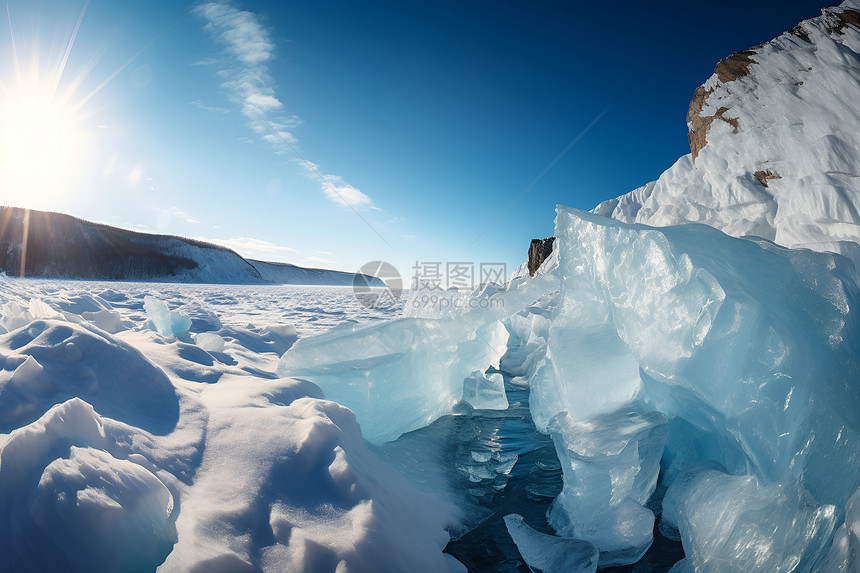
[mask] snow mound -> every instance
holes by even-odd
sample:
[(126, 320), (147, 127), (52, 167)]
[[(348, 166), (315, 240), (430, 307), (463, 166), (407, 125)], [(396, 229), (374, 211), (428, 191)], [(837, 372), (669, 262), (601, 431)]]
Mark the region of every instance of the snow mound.
[(310, 383), (286, 379), (248, 384), (244, 377), (233, 377), (206, 388), (201, 399), (209, 406), (206, 449), (193, 485), (183, 498), (177, 528), (179, 541), (161, 568), (166, 571), (209, 570), (283, 571), (287, 570), (448, 571), (450, 562), (440, 552), (449, 539), (442, 526), (448, 517), (367, 449), (353, 414), (341, 405), (320, 399), (321, 392)]
[(105, 309), (93, 312), (84, 312), (80, 315), (95, 326), (111, 334), (115, 334), (128, 328), (130, 324), (123, 320), (121, 314), (113, 310)]
[(91, 404), (102, 414), (158, 434), (167, 433), (175, 427), (179, 416), (178, 398), (174, 387), (163, 371), (153, 364), (136, 349), (111, 337), (103, 331), (65, 322), (39, 320), (0, 338), (0, 353), (5, 363), (0, 373), (0, 431), (6, 432), (38, 419), (53, 406), (76, 396)]
[[(260, 316), (257, 299), (243, 321), (227, 312), (225, 323), (200, 301), (204, 286), (159, 290), (165, 301), (150, 299), (149, 285), (116, 286), (129, 294), (107, 291), (103, 299), (36, 281), (0, 282), (3, 317), (21, 323), (0, 338), (0, 556), (0, 571), (210, 571), (359, 570), (376, 571), (463, 571), (461, 564), (442, 553), (459, 510), (434, 494), (419, 490), (369, 450), (353, 412), (324, 398), (319, 388), (309, 382), (277, 377), (273, 372), (278, 356), (298, 338), (296, 327), (265, 314), (266, 328), (247, 324), (247, 315)], [(114, 335), (98, 327), (115, 314), (121, 327)], [(168, 326), (164, 336), (150, 330), (153, 317)], [(194, 318), (179, 316), (170, 307), (188, 311)]]
[(175, 504), (171, 493), (158, 477), (141, 465), (125, 459), (117, 459), (105, 451), (112, 441), (106, 436), (102, 419), (89, 404), (76, 397), (52, 408), (40, 419), (0, 438), (0, 569), (8, 571), (45, 571), (50, 570), (89, 571), (96, 562), (101, 569), (119, 571), (152, 571), (164, 558), (177, 540), (171, 517)]

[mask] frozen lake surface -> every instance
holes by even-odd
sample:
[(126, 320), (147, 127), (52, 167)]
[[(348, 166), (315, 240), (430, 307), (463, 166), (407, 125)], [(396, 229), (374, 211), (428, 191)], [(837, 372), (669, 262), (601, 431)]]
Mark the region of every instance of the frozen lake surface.
[[(25, 279), (5, 279), (0, 285), (0, 303), (18, 302), (28, 313), (53, 315), (29, 317), (107, 326), (118, 340), (125, 340), (165, 370), (174, 383), (201, 395), (206, 387), (224, 377), (229, 384), (240, 371), (248, 384), (275, 377), (277, 358), (297, 338), (322, 333), (345, 321), (370, 322), (399, 317), (402, 308), (370, 309), (359, 303), (349, 287), (204, 285)], [(481, 410), (462, 404), (451, 414), (373, 450), (378, 456), (429, 495), (437, 488), (465, 509), (461, 522), (448, 528), (454, 539), (444, 548), (472, 571), (528, 571), (504, 525), (503, 516), (512, 513), (523, 515), (528, 523), (540, 531), (551, 534), (546, 518), (547, 509), (562, 487), (561, 468), (550, 437), (537, 432), (529, 412), (528, 389), (523, 380), (502, 372), (508, 404), (507, 410)], [(191, 320), (190, 332), (163, 338), (151, 330), (146, 309), (146, 297), (156, 297), (172, 311), (187, 315)], [(199, 468), (192, 468), (184, 487), (175, 487), (175, 504), (180, 507), (183, 496), (190, 497), (200, 473)], [(207, 334), (222, 338), (224, 347), (204, 353), (190, 350), (194, 341), (204, 348)], [(289, 332), (289, 325), (295, 328), (296, 338), (271, 336), (271, 332)], [(170, 433), (181, 436), (181, 419)], [(9, 322), (11, 307), (6, 306), (2, 320)], [(163, 543), (162, 559), (170, 553), (169, 543)], [(674, 553), (664, 566), (667, 570), (678, 557)], [(46, 394), (41, 410), (49, 408), (51, 400)], [(108, 321), (104, 312), (114, 313)], [(131, 365), (114, 365), (121, 369)]]
[(415, 307), (419, 292), (399, 310), (366, 310), (346, 289), (128, 284), (9, 280), (0, 283), (0, 359), (0, 571), (86, 570), (98, 562), (110, 570), (508, 571), (555, 570), (678, 571), (727, 558), (749, 570), (783, 570), (779, 563), (803, 562), (802, 571), (833, 572), (854, 558), (846, 554), (856, 523), (858, 473), (842, 474), (858, 460), (857, 372), (858, 325), (851, 311), (858, 297), (854, 266), (840, 255), (785, 249), (763, 241), (734, 239), (706, 226), (647, 229), (559, 206), (556, 225), (559, 247), (545, 271), (471, 293), (436, 292), (436, 308)]
[(143, 298), (148, 295), (162, 299), (174, 310), (188, 305), (206, 308), (217, 315), (224, 325), (242, 327), (250, 323), (259, 326), (271, 324), (294, 324), (300, 336), (307, 336), (324, 332), (336, 324), (349, 319), (363, 322), (389, 318), (400, 314), (400, 308), (370, 309), (359, 303), (350, 287), (303, 286), (293, 285), (215, 285), (172, 283), (91, 281), (7, 278), (3, 286), (3, 294), (15, 294), (28, 297), (39, 297), (52, 306), (73, 311), (76, 298), (82, 295), (97, 295), (106, 300), (127, 319), (141, 325), (146, 317), (143, 311)]
[[(402, 308), (370, 309), (361, 304), (349, 287), (208, 285), (3, 278), (0, 286), (1, 321), (10, 331), (25, 323), (77, 322), (103, 329), (106, 335), (140, 350), (147, 360), (162, 368), (178, 389), (200, 397), (220, 382), (252, 384), (274, 378), (278, 358), (296, 339), (321, 333), (346, 321), (365, 323), (399, 317)], [(536, 431), (528, 407), (528, 387), (521, 383), (511, 384), (511, 375), (503, 374), (509, 407), (504, 411), (476, 410), (463, 403), (454, 413), (374, 450), (376, 454), (431, 496), (435, 487), (449, 492), (468, 511), (462, 522), (448, 528), (455, 539), (445, 548), (472, 571), (527, 570), (504, 526), (502, 516), (513, 511), (525, 515), (528, 522), (548, 533), (545, 511), (561, 489), (561, 470), (550, 438)], [(207, 475), (200, 452), (186, 444), (185, 455), (191, 454), (187, 474), (171, 481), (163, 467), (152, 471), (170, 492), (177, 509)], [(153, 297), (192, 321), (188, 333), (160, 337), (148, 321), (147, 297)], [(181, 406), (178, 419), (148, 427), (151, 431), (193, 442), (195, 438), (214, 451), (218, 445), (196, 435), (182, 420), (206, 412), (207, 408)], [(17, 422), (23, 425), (76, 391), (55, 380), (53, 389), (36, 399), (36, 413)], [(34, 540), (27, 539), (20, 548), (11, 543), (7, 564), (37, 570), (39, 561), (32, 562), (27, 548)], [(152, 567), (171, 553), (176, 533), (167, 532), (161, 542), (148, 547)], [(73, 450), (43, 459), (44, 472), (59, 460), (73, 458)], [(149, 455), (123, 452), (114, 460), (163, 457), (165, 453), (152, 451)], [(8, 360), (4, 378), (24, 376), (17, 361)], [(134, 368), (134, 364), (112, 362), (110, 374)], [(232, 429), (239, 441), (255, 438), (239, 428)], [(324, 526), (326, 519), (308, 519), (308, 528)], [(243, 487), (228, 471), (220, 474), (225, 481)], [(172, 510), (165, 528), (171, 530), (178, 511)], [(213, 335), (223, 341), (203, 353)], [(87, 368), (95, 369), (102, 356), (93, 355)], [(165, 571), (186, 566), (187, 559), (171, 566), (169, 559)], [(77, 516), (78, 525), (87, 525), (93, 516)], [(96, 547), (84, 555), (94, 558), (100, 552)], [(258, 483), (246, 495), (260, 495)], [(134, 416), (125, 421), (147, 427)], [(102, 495), (108, 498), (120, 497), (110, 490)], [(264, 467), (273, 460), (255, 459)], [(26, 523), (32, 517), (26, 514), (17, 517)], [(62, 535), (61, 527), (55, 527), (51, 534)], [(277, 489), (290, 486), (272, 484), (266, 487)], [(251, 511), (265, 518), (266, 510)], [(16, 317), (14, 303), (24, 316)], [(98, 390), (90, 401), (98, 404)], [(434, 452), (429, 459), (418, 452)], [(230, 539), (221, 539), (227, 549)]]
[(2, 278), (0, 284), (0, 345), (0, 570), (32, 571), (101, 569), (122, 571), (255, 570), (356, 569), (386, 571), (404, 570), (407, 563), (418, 570), (462, 569), (441, 552), (449, 538), (444, 529), (455, 517), (448, 509), (435, 510), (431, 492), (418, 491), (367, 448), (352, 412), (324, 398), (317, 387), (299, 380), (279, 379), (275, 371), (279, 357), (299, 339), (323, 332), (346, 321), (366, 323), (398, 316), (401, 309), (371, 310), (359, 304), (349, 287), (201, 285)]

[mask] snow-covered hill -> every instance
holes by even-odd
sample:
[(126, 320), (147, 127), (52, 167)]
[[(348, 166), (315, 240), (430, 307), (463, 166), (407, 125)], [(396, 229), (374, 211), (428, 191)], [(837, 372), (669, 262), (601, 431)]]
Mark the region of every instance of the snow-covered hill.
[[(14, 276), (27, 276), (118, 280), (153, 280), (177, 282), (243, 284), (352, 285), (355, 274), (337, 271), (299, 267), (294, 265), (247, 260), (228, 248), (181, 237), (140, 233), (85, 221), (67, 215), (0, 206), (0, 270)], [(372, 286), (385, 286), (378, 278), (368, 278)]]
[[(355, 274), (324, 269), (300, 267), (292, 264), (267, 262), (250, 259), (246, 260), (256, 269), (264, 281), (281, 284), (319, 285), (334, 286), (353, 286)], [(379, 279), (375, 277), (370, 277), (373, 281), (373, 286), (385, 286)]]
[(835, 8), (824, 9), (819, 17), (807, 20), (775, 39), (720, 61), (711, 77), (696, 91), (687, 115), (691, 151), (654, 182), (598, 206), (594, 212), (625, 221), (661, 226), (690, 222), (706, 223), (734, 236), (755, 235), (789, 247), (838, 252), (860, 263), (860, 51), (860, 0), (848, 0)]

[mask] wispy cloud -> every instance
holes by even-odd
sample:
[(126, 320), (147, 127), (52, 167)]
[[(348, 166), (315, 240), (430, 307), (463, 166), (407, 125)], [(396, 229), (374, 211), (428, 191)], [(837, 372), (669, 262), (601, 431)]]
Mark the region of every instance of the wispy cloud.
[(340, 176), (332, 174), (325, 174), (320, 171), (319, 166), (307, 160), (298, 160), (305, 171), (306, 176), (312, 179), (321, 178), (324, 182), (321, 188), (326, 197), (337, 203), (344, 205), (352, 205), (353, 207), (366, 206), (372, 206), (372, 201), (370, 197), (345, 181)]
[(209, 105), (203, 102), (199, 98), (191, 102), (194, 106), (201, 110), (216, 113), (222, 114), (226, 114), (230, 112), (230, 110), (224, 107), (216, 106)]
[[(284, 113), (283, 104), (277, 96), (274, 81), (269, 72), (269, 64), (275, 56), (276, 48), (269, 29), (261, 16), (253, 12), (240, 10), (226, 2), (211, 2), (199, 6), (193, 11), (205, 21), (205, 28), (224, 48), (225, 57), (217, 76), (223, 79), (221, 86), (230, 101), (238, 105), (249, 126), (259, 139), (272, 145), (279, 152), (292, 151), (297, 154), (298, 141), (292, 130), (302, 122), (297, 116)], [(299, 162), (307, 176), (321, 180), (321, 189), (326, 197), (339, 204), (355, 208), (361, 207), (375, 209), (371, 197), (345, 181), (341, 176), (323, 173), (318, 165), (299, 156)], [(200, 61), (210, 63), (208, 58)]]
[(155, 228), (160, 232), (167, 230), (171, 223), (176, 219), (193, 224), (200, 224), (200, 221), (190, 216), (189, 214), (175, 206), (165, 208), (156, 208), (156, 213)]
[(221, 60), (222, 67), (217, 75), (223, 79), (222, 87), (231, 101), (239, 105), (241, 113), (248, 119), (251, 128), (258, 134), (264, 134), (269, 130), (259, 117), (284, 107), (275, 95), (274, 83), (269, 73), (267, 62), (273, 59), (275, 47), (268, 30), (259, 16), (251, 12), (239, 10), (227, 3), (205, 3), (193, 9), (205, 22), (205, 29), (223, 46), (226, 58)]

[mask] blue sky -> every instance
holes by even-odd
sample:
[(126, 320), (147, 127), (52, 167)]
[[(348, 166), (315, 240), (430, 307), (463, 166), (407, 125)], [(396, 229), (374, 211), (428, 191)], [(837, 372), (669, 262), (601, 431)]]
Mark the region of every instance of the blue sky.
[[(717, 3), (619, 1), (614, 3), (492, 1), (250, 2), (217, 3), (8, 0), (12, 34), (0, 33), (0, 128), (3, 132), (1, 203), (57, 211), (121, 227), (219, 241), (250, 257), (352, 271), (369, 260), (389, 260), (408, 277), (415, 262), (505, 262), (510, 270), (524, 259), (530, 238), (551, 235), (556, 203), (585, 209), (651, 181), (689, 150), (684, 116), (694, 89), (707, 79), (718, 59), (776, 36), (829, 3), (816, 1), (732, 0)], [(16, 106), (23, 106), (38, 119), (21, 124)], [(39, 94), (50, 100), (41, 107), (25, 105)], [(56, 91), (48, 86), (62, 66)], [(73, 35), (75, 40), (63, 67), (64, 55)], [(22, 156), (29, 148), (39, 160)]]

